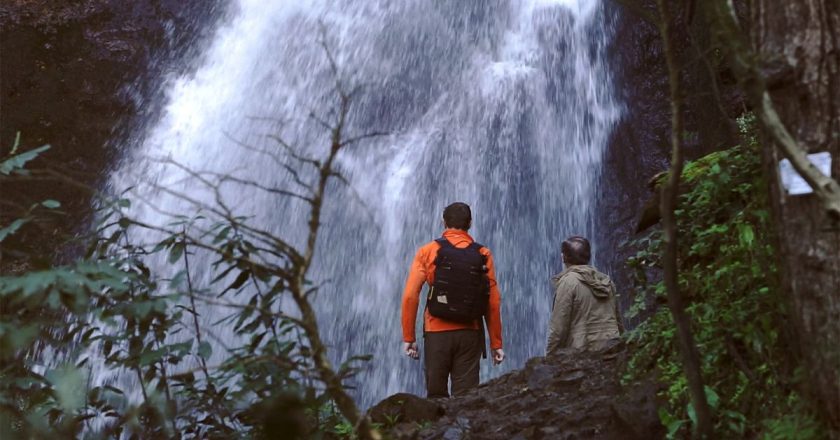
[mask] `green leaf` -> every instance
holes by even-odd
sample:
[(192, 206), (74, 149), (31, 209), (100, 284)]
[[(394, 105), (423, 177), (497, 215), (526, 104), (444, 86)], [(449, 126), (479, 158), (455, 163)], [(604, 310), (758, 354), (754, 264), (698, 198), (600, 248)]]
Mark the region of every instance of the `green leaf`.
[(231, 230), (231, 226), (227, 226), (222, 229), (216, 236), (213, 241), (213, 244), (217, 244), (222, 241), (225, 240)]
[(720, 399), (719, 395), (709, 386), (705, 386), (704, 388), (707, 402), (712, 409), (717, 409), (719, 405)]
[(155, 350), (147, 350), (142, 352), (139, 357), (138, 362), (139, 366), (144, 367), (152, 364), (159, 361), (166, 353), (164, 349), (157, 349)]
[(52, 384), (61, 407), (68, 412), (72, 412), (83, 407), (85, 403), (85, 394), (84, 390), (85, 380), (84, 376), (80, 370), (70, 365), (48, 372), (47, 377)]
[(668, 413), (668, 411), (664, 408), (659, 408), (658, 413), (659, 418), (661, 422), (666, 428), (668, 432), (668, 438), (673, 438), (676, 433), (685, 422), (686, 421), (677, 418)]
[(23, 218), (14, 220), (10, 225), (0, 230), (0, 242), (4, 241), (7, 237), (12, 235), (16, 232), (25, 224), (32, 219), (28, 218)]
[(56, 209), (60, 207), (61, 206), (60, 202), (57, 201), (52, 199), (48, 199), (41, 202), (41, 205), (47, 208), (52, 209)]
[(185, 270), (181, 270), (176, 273), (176, 275), (171, 278), (169, 282), (170, 287), (175, 288), (177, 289), (183, 282), (186, 278), (187, 274)]
[(45, 145), (38, 148), (13, 156), (0, 163), (0, 174), (9, 175), (14, 171), (22, 169), (26, 163), (36, 158), (43, 152), (51, 148), (51, 145)]
[(39, 331), (39, 326), (34, 324), (19, 326), (5, 325), (0, 325), (0, 335), (7, 334), (10, 344), (0, 344), (0, 352), (5, 356), (13, 356), (18, 350), (27, 348), (38, 337)]
[(174, 264), (180, 259), (183, 254), (185, 246), (184, 247), (184, 242), (180, 241), (173, 244), (172, 248), (170, 248), (169, 256), (168, 260), (170, 264)]
[(687, 406), (687, 413), (691, 422), (693, 426), (697, 426), (697, 419), (696, 412), (692, 404), (690, 402)]
[(749, 247), (754, 243), (755, 236), (753, 228), (750, 224), (745, 224), (739, 223), (737, 226), (739, 234), (739, 238), (741, 245)]
[(239, 288), (247, 281), (251, 274), (252, 273), (248, 270), (247, 270), (241, 272), (234, 281), (226, 290), (237, 289)]
[(212, 354), (212, 348), (211, 344), (206, 341), (202, 341), (199, 345), (198, 350), (198, 355), (204, 359), (208, 359)]
[(147, 317), (152, 310), (154, 305), (151, 301), (143, 301), (141, 302), (135, 302), (128, 307), (133, 311), (134, 315), (138, 317), (143, 318)]

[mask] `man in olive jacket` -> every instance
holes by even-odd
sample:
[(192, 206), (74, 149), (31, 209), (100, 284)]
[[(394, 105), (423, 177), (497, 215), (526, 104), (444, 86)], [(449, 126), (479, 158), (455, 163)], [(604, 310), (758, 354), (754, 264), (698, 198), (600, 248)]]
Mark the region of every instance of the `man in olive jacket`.
[(573, 236), (562, 242), (562, 256), (566, 269), (552, 279), (555, 289), (555, 293), (548, 333), (547, 355), (561, 348), (589, 349), (595, 346), (597, 342), (617, 338), (624, 331), (618, 310), (614, 285), (608, 276), (588, 265), (591, 257), (590, 245), (587, 239), (579, 236)]

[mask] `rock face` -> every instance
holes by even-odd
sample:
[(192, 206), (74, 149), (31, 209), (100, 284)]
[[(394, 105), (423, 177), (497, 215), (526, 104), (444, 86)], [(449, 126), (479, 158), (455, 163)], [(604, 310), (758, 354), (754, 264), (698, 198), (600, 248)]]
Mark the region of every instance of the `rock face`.
[[(660, 425), (654, 399), (655, 391), (651, 386), (622, 387), (619, 382), (619, 375), (626, 358), (626, 350), (623, 344), (616, 341), (597, 351), (590, 352), (562, 351), (547, 358), (539, 357), (530, 359), (524, 369), (513, 372), (489, 382), (461, 397), (433, 401), (403, 394), (392, 396), (373, 408), (370, 413), (374, 420), (386, 426), (388, 435), (400, 439), (654, 439), (664, 437), (664, 428)], [(383, 408), (390, 408), (391, 418), (383, 417)], [(400, 414), (402, 418), (395, 418), (392, 414)]]
[[(49, 167), (59, 170), (81, 184), (94, 185), (117, 152), (120, 135), (141, 116), (155, 113), (163, 100), (159, 98), (162, 91), (151, 79), (163, 73), (185, 71), (201, 50), (204, 32), (214, 27), (205, 25), (222, 14), (219, 0), (175, 0), (141, 1), (101, 0), (3, 0), (0, 4), (0, 156), (4, 157), (12, 146), (17, 132), (21, 132), (22, 150), (49, 143), (53, 148), (34, 165), (39, 168)], [(90, 206), (90, 192), (53, 180), (12, 185), (0, 181), (0, 223), (7, 224), (7, 217), (16, 217), (32, 203), (47, 198), (58, 199), (70, 216), (55, 226), (63, 233), (71, 232), (67, 225), (79, 225)], [(10, 247), (31, 249), (33, 243), (23, 234)], [(47, 239), (48, 244), (34, 245), (47, 253), (57, 240)]]
[[(600, 183), (598, 231), (597, 264), (612, 276), (617, 286), (622, 310), (626, 310), (633, 304), (631, 279), (624, 263), (635, 251), (623, 244), (635, 236), (635, 229), (646, 202), (653, 197), (647, 183), (652, 177), (668, 168), (670, 153), (670, 106), (667, 69), (662, 52), (661, 38), (655, 25), (643, 15), (657, 16), (656, 1), (642, 0), (636, 10), (624, 7), (622, 2), (606, 2), (608, 13), (615, 21), (615, 33), (610, 52), (615, 89), (625, 107), (624, 116), (613, 131), (607, 150)], [(684, 147), (685, 159), (690, 160), (737, 143), (736, 132), (731, 120), (744, 110), (743, 100), (731, 75), (724, 69), (703, 63), (697, 55), (708, 43), (708, 30), (701, 27), (700, 21), (684, 11), (681, 3), (671, 2), (676, 19), (677, 59), (683, 67), (681, 74), (685, 103), (685, 131), (689, 135)], [(629, 329), (639, 323), (635, 321), (624, 323)], [(718, 93), (712, 93), (716, 85)]]

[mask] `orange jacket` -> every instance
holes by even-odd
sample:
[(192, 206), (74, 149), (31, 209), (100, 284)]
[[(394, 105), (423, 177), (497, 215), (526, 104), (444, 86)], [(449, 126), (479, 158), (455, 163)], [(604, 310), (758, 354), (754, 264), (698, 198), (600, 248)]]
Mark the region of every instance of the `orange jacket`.
[[(402, 298), (402, 311), (401, 315), (403, 338), (404, 342), (415, 342), (415, 325), (421, 290), (425, 282), (432, 286), (434, 281), (435, 261), (440, 245), (433, 241), (421, 247), (417, 252), (411, 266), (406, 282)], [(480, 252), (487, 257), (488, 276), (490, 285), (490, 293), (488, 309), (486, 319), (492, 349), (502, 349), (502, 329), (500, 311), (500, 293), (497, 285), (492, 254), (488, 248), (483, 247)], [(466, 324), (449, 321), (432, 316), (426, 309), (424, 315), (425, 332), (437, 332), (462, 329), (479, 329), (478, 323)], [(457, 229), (446, 229), (442, 235), (457, 248), (465, 248), (475, 240), (465, 231)]]

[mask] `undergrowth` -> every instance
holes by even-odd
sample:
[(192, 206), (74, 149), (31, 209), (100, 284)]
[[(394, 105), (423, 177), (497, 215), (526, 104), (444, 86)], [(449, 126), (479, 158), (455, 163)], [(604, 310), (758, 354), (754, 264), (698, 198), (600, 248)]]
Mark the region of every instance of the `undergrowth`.
[[(820, 438), (821, 432), (814, 418), (807, 411), (796, 390), (802, 371), (795, 367), (786, 320), (786, 305), (779, 288), (773, 225), (768, 210), (767, 184), (764, 180), (754, 117), (749, 115), (738, 120), (742, 136), (742, 144), (687, 163), (682, 178), (681, 194), (677, 211), (679, 243), (678, 265), (680, 290), (686, 299), (701, 360), (707, 399), (714, 412), (716, 434), (723, 438), (804, 439)], [(624, 376), (625, 383), (650, 378), (660, 384), (660, 418), (670, 438), (687, 437), (694, 419), (685, 377), (683, 373), (674, 323), (665, 303), (665, 288), (660, 279), (661, 231), (657, 228), (631, 243), (639, 250), (627, 263), (634, 273), (635, 302), (629, 316), (645, 315), (650, 317), (627, 336), (635, 350)]]

